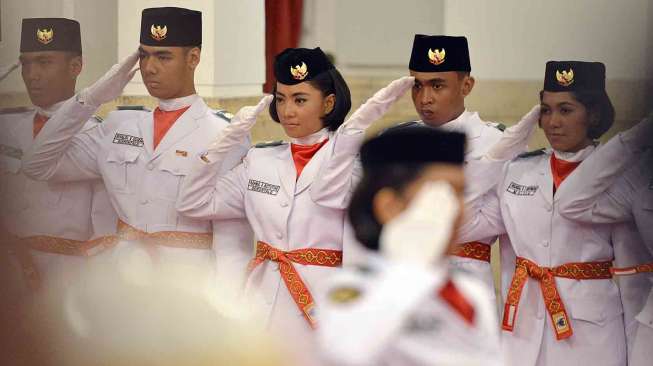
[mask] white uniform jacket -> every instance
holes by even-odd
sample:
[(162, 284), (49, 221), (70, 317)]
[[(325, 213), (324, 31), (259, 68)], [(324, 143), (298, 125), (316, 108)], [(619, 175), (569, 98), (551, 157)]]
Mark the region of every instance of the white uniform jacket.
[[(350, 151), (349, 145), (359, 146), (364, 136), (362, 131), (352, 134), (329, 133), (329, 141), (312, 157), (297, 180), (290, 144), (267, 145), (250, 149), (242, 163), (226, 174), (221, 174), (208, 163), (198, 158), (182, 186), (177, 207), (182, 214), (195, 218), (225, 220), (247, 218), (253, 229), (256, 239), (283, 251), (307, 248), (342, 250), (347, 257), (345, 228), (347, 200), (351, 193), (353, 174), (347, 167), (355, 161), (346, 154), (342, 155), (337, 152)], [(304, 335), (310, 329), (281, 278), (277, 263), (267, 261), (256, 267), (247, 280), (245, 292), (259, 294), (264, 313), (269, 315), (269, 324), (272, 330), (280, 330), (285, 334)], [(317, 284), (335, 272), (335, 268), (294, 263), (294, 265), (312, 295)], [(228, 253), (226, 247), (223, 255), (231, 257), (235, 261), (245, 262), (252, 259), (252, 250), (233, 247)], [(349, 173), (331, 175), (338, 167)], [(349, 159), (347, 163), (333, 161), (332, 159)], [(343, 189), (329, 189), (337, 186)], [(333, 185), (326, 184), (328, 179)]]
[[(634, 156), (616, 136), (604, 146), (600, 148), (578, 168), (566, 182), (579, 194), (560, 195), (560, 210), (562, 214), (572, 219), (599, 224), (620, 223), (615, 242), (615, 265), (619, 267), (628, 267), (646, 263), (653, 263), (653, 152), (649, 151), (642, 156)], [(647, 365), (653, 357), (653, 292), (650, 288), (653, 284), (653, 276), (650, 272), (619, 278), (624, 306), (629, 349), (629, 365)]]
[[(148, 233), (167, 231), (175, 231), (197, 233), (210, 233), (213, 229), (210, 221), (194, 219), (177, 214), (175, 205), (180, 185), (190, 169), (191, 163), (228, 122), (216, 116), (200, 97), (196, 97), (190, 106), (171, 127), (154, 150), (153, 145), (153, 112), (135, 111), (112, 111), (98, 128), (80, 132), (80, 124), (73, 121), (94, 107), (85, 106), (72, 99), (63, 108), (67, 108), (68, 116), (59, 124), (47, 124), (35, 140), (35, 146), (24, 160), (24, 171), (35, 178), (52, 182), (67, 182), (103, 178), (111, 201), (120, 219), (135, 228)], [(174, 262), (206, 268), (215, 267), (213, 251), (207, 250), (156, 246), (160, 263)], [(242, 241), (251, 241), (251, 234), (245, 220), (226, 222), (213, 230), (215, 237), (213, 247), (220, 245), (236, 245)], [(246, 150), (235, 149), (223, 166), (227, 169), (239, 162)], [(116, 254), (128, 243), (121, 242), (116, 249)]]
[[(109, 202), (102, 182), (98, 179), (86, 182), (43, 182), (34, 180), (26, 176), (21, 169), (21, 160), (24, 154), (33, 145), (33, 122), (36, 110), (0, 115), (0, 193), (0, 198), (3, 203), (0, 227), (7, 232), (3, 234), (15, 237), (46, 236), (83, 241), (99, 236), (114, 234), (116, 226), (116, 214)], [(37, 270), (43, 281), (47, 281), (56, 272), (66, 271), (71, 273), (86, 261), (81, 257), (47, 253), (39, 251), (31, 251)], [(96, 128), (100, 122), (93, 118), (84, 125), (85, 130)], [(45, 125), (57, 122), (53, 118)]]
[[(327, 364), (340, 365), (502, 365), (500, 351), (495, 305), (490, 300), (489, 289), (475, 276), (459, 272), (447, 273), (445, 267), (428, 269), (389, 261), (376, 255), (369, 255), (360, 265), (346, 268), (331, 279), (320, 292), (323, 305), (321, 312), (323, 323), (318, 330), (318, 342), (321, 356)], [(472, 324), (468, 323), (454, 308), (440, 297), (439, 292), (447, 280), (451, 280), (457, 290), (474, 309), (474, 319)]]
[[(506, 233), (510, 238), (516, 256), (531, 260), (541, 267), (552, 267), (573, 262), (609, 261), (613, 259), (613, 249), (611, 239), (613, 225), (598, 225), (582, 223), (563, 217), (558, 210), (559, 199), (569, 187), (563, 182), (554, 197), (550, 162), (551, 150), (535, 154), (526, 154), (504, 165), (503, 175), (495, 189), (473, 203), (469, 215), (460, 231), (460, 240), (466, 241)], [(626, 347), (620, 295), (617, 285), (610, 279), (577, 280), (555, 277), (556, 286), (570, 318), (573, 334), (570, 338), (558, 341), (555, 336), (538, 281), (529, 277), (522, 292), (513, 332), (503, 331), (502, 344), (507, 363), (518, 365), (571, 365), (584, 364), (593, 360), (603, 365), (623, 365), (626, 361)], [(511, 278), (515, 268), (510, 263), (502, 263), (503, 278)], [(510, 284), (508, 280), (501, 285), (504, 302)], [(568, 179), (576, 173), (572, 172)]]

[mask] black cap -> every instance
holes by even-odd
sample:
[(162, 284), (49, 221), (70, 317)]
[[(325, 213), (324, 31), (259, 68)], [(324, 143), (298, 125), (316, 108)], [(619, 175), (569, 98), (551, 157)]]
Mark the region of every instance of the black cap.
[(605, 91), (605, 67), (603, 63), (597, 62), (569, 61), (549, 61), (546, 65), (544, 84), (543, 90), (552, 92), (569, 91)]
[(376, 137), (371, 139), (361, 147), (361, 160), (364, 170), (391, 164), (418, 163), (448, 163), (462, 166), (464, 160), (465, 142), (466, 137), (464, 133), (456, 132), (449, 132), (429, 126), (418, 125), (409, 127), (391, 128)]
[(60, 51), (76, 52), (81, 53), (82, 49), (80, 31), (80, 23), (74, 20), (63, 18), (27, 18), (22, 21), (20, 52)]
[(462, 36), (431, 36), (416, 34), (414, 40), (409, 66), (409, 70), (420, 72), (441, 72), (452, 71), (471, 72), (471, 69), (467, 39)]
[(198, 11), (174, 7), (161, 7), (159, 8), (147, 8), (142, 11), (141, 25), (140, 44), (151, 46), (176, 47), (200, 47), (202, 43), (202, 13)]
[(275, 77), (278, 82), (288, 85), (292, 85), (311, 80), (318, 75), (329, 70), (334, 69), (333, 65), (321, 49), (318, 47), (313, 49), (301, 48), (288, 48), (276, 56), (274, 67)]

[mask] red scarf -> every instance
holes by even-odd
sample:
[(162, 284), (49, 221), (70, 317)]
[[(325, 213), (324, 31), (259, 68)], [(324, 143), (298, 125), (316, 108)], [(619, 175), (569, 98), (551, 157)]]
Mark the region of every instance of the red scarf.
[(322, 146), (328, 142), (328, 139), (326, 139), (319, 143), (311, 145), (307, 145), (291, 144), (291, 149), (292, 155), (295, 165), (297, 174), (296, 179), (298, 179), (300, 175), (304, 168), (315, 154)]
[(49, 119), (49, 117), (41, 115), (37, 113), (34, 117), (33, 122), (33, 137), (36, 138), (36, 137), (45, 124)]
[(154, 125), (153, 144), (153, 148), (155, 149), (168, 131), (176, 121), (190, 106), (176, 110), (170, 111), (164, 111), (157, 107), (154, 112)]
[(451, 280), (448, 280), (445, 284), (439, 291), (439, 297), (443, 300), (457, 312), (468, 324), (472, 325), (474, 324), (475, 312), (474, 308), (465, 298), (459, 291)]
[(573, 170), (582, 162), (571, 162), (559, 159), (556, 158), (554, 152), (551, 155), (550, 163), (554, 184), (554, 193), (566, 177), (573, 172)]

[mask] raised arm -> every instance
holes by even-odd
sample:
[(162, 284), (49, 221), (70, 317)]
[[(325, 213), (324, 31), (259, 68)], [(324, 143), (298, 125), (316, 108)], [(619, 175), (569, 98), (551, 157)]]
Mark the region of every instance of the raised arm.
[(387, 86), (378, 91), (353, 113), (351, 117), (340, 126), (335, 135), (333, 143), (329, 145), (328, 157), (323, 163), (311, 187), (310, 193), (312, 200), (316, 203), (327, 207), (343, 209), (347, 207), (353, 189), (359, 181), (361, 174), (361, 168), (357, 158), (359, 150), (365, 138), (365, 130), (386, 113), (389, 108), (411, 88), (414, 83), (414, 77), (403, 77), (392, 82)]
[(37, 136), (32, 146), (23, 157), (23, 172), (33, 179), (55, 181), (70, 181), (92, 179), (99, 177), (99, 173), (96, 160), (99, 144), (103, 137), (105, 129), (101, 126), (82, 132), (85, 124), (102, 104), (117, 98), (137, 70), (132, 70), (138, 58), (138, 54), (134, 53), (120, 63), (113, 66), (105, 75), (92, 85), (67, 101), (48, 122)]

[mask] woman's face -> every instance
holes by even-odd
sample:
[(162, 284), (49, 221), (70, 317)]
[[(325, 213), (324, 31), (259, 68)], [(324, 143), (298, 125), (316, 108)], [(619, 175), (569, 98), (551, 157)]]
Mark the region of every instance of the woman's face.
[(307, 82), (303, 82), (295, 85), (276, 84), (276, 109), (279, 120), (286, 134), (292, 138), (301, 138), (312, 134), (322, 129), (323, 125), (322, 118), (333, 109), (335, 101), (335, 96), (331, 94), (325, 97), (321, 91), (311, 85)]
[(591, 139), (588, 137), (589, 115), (588, 111), (585, 106), (578, 102), (570, 92), (548, 92), (544, 91), (542, 97), (541, 104), (540, 125), (543, 130), (552, 148), (559, 151), (568, 152), (576, 152), (586, 147), (592, 143)]

